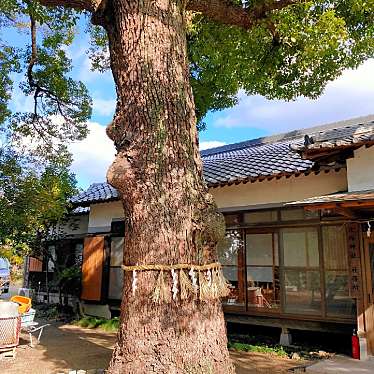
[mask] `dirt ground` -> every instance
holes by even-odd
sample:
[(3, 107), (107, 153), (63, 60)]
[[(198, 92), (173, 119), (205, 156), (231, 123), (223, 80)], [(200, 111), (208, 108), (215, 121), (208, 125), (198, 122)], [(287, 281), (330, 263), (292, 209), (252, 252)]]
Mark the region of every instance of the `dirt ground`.
[[(17, 349), (16, 358), (0, 358), (0, 373), (5, 374), (16, 374), (23, 373), (38, 374), (67, 373), (71, 370), (85, 369), (83, 370), (106, 368), (110, 359), (115, 340), (115, 333), (109, 333), (98, 330), (86, 329), (70, 325), (53, 324), (45, 329), (40, 344), (34, 348), (29, 347), (28, 335), (21, 334), (20, 345)], [(301, 365), (302, 362), (259, 353), (231, 352), (231, 356), (237, 368), (237, 374), (274, 373), (286, 373), (288, 369)]]

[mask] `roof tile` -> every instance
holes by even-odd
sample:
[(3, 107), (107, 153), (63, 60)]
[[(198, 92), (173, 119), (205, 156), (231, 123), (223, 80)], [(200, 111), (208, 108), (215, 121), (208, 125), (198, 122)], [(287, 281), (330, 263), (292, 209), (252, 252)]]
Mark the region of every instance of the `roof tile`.
[[(256, 139), (201, 151), (204, 168), (204, 177), (209, 188), (222, 185), (272, 177), (304, 173), (309, 173), (314, 164), (312, 160), (302, 159), (298, 152), (305, 147), (304, 136), (309, 133), (314, 140), (313, 147), (333, 147), (343, 144), (359, 143), (370, 139), (374, 141), (374, 115), (363, 118), (358, 118), (338, 123), (321, 126), (263, 138)], [(116, 189), (106, 183), (94, 183), (87, 190), (73, 197), (70, 201), (76, 206), (86, 206), (93, 203), (115, 200), (119, 200), (119, 195)]]

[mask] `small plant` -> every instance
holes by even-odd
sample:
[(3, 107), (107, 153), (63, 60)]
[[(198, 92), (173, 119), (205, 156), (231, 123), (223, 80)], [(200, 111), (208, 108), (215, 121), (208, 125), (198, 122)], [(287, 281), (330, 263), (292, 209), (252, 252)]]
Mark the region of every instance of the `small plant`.
[(85, 328), (94, 329), (99, 328), (105, 331), (112, 332), (114, 332), (118, 330), (119, 326), (119, 318), (115, 317), (111, 319), (106, 319), (86, 316), (77, 321), (74, 322), (75, 325)]
[(109, 332), (114, 331), (118, 331), (119, 327), (119, 318), (117, 317), (115, 317), (109, 320), (105, 320), (105, 322), (100, 325), (100, 328), (104, 330)]
[(271, 354), (281, 357), (288, 357), (288, 353), (285, 351), (283, 347), (278, 345), (278, 346), (271, 347), (263, 344), (250, 344), (232, 341), (229, 341), (228, 346), (229, 349), (232, 349), (237, 351), (254, 352), (264, 353)]

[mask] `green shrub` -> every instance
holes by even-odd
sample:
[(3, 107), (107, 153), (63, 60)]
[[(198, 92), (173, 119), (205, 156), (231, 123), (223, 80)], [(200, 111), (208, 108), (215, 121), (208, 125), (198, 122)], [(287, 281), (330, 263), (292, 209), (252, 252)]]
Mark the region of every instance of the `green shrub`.
[(94, 329), (99, 328), (105, 331), (106, 331), (110, 332), (117, 331), (119, 327), (119, 318), (117, 317), (108, 320), (108, 319), (92, 317), (86, 316), (77, 321), (74, 322), (74, 324), (84, 328)]
[(106, 331), (117, 331), (119, 328), (119, 318), (117, 317), (115, 317), (109, 320), (105, 320), (99, 327)]
[(231, 349), (238, 351), (252, 352), (256, 352), (272, 354), (282, 357), (287, 357), (288, 355), (287, 353), (282, 346), (278, 346), (270, 347), (266, 345), (261, 344), (255, 345), (238, 342), (233, 341), (229, 341), (228, 344), (228, 348)]

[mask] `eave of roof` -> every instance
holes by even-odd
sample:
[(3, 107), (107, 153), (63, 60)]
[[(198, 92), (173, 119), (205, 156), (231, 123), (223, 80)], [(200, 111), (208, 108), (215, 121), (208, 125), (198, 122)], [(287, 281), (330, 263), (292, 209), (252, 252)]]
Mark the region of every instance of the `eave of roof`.
[(250, 178), (252, 177), (242, 178), (238, 178), (232, 181), (225, 181), (221, 183), (212, 183), (208, 184), (208, 188), (215, 188), (243, 184), (259, 182), (270, 181), (275, 179), (276, 180), (283, 178), (289, 179), (290, 177), (294, 177), (307, 176), (312, 174), (317, 175), (323, 172), (328, 173), (331, 171), (339, 172), (342, 168), (341, 166), (333, 166), (331, 167), (325, 167), (319, 170), (313, 170), (309, 169), (304, 171), (285, 172), (274, 174), (267, 176), (261, 176)]
[(366, 191), (361, 191), (341, 192), (332, 194), (313, 197), (289, 203), (285, 204), (291, 206), (318, 207), (323, 207), (327, 208), (336, 206), (336, 205), (344, 207), (361, 206), (368, 204), (374, 206), (374, 190), (364, 190)]
[(349, 149), (356, 149), (364, 145), (369, 146), (374, 145), (374, 115), (363, 117), (361, 117), (354, 120), (343, 122), (346, 126), (339, 127), (337, 122), (336, 127), (327, 129), (316, 133), (311, 132), (305, 135), (304, 143), (300, 145), (297, 144), (292, 146), (292, 149), (302, 155), (303, 158), (312, 160), (318, 157), (318, 155), (326, 155), (335, 151), (341, 151)]
[(92, 204), (106, 202), (115, 201), (119, 200), (119, 194), (117, 190), (107, 183), (94, 183), (85, 191), (75, 196), (71, 199), (71, 203), (76, 206), (88, 206)]
[(111, 198), (102, 198), (90, 200), (87, 200), (82, 202), (76, 201), (71, 204), (79, 206), (77, 205), (84, 207), (89, 207), (90, 205), (97, 204), (113, 202), (118, 201), (121, 199), (118, 197), (113, 197)]

